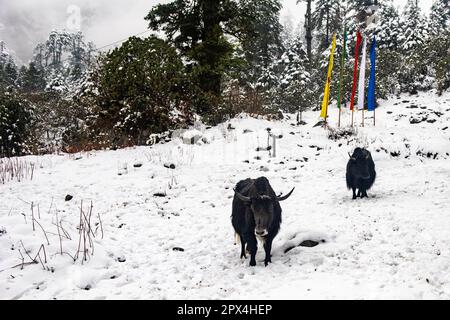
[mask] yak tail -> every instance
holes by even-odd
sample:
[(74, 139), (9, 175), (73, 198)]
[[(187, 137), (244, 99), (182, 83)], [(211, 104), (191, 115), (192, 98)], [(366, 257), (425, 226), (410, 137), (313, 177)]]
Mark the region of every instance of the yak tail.
[(241, 242), (241, 240), (239, 235), (236, 231), (235, 234), (234, 245), (240, 244)]

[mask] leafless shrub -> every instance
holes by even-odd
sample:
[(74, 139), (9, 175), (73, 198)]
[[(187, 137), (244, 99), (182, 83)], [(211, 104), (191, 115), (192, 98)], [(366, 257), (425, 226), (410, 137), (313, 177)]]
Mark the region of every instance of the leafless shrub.
[(34, 176), (35, 163), (25, 160), (17, 158), (2, 158), (0, 161), (0, 183), (5, 184), (10, 181), (15, 181), (20, 182), (26, 179), (32, 180)]

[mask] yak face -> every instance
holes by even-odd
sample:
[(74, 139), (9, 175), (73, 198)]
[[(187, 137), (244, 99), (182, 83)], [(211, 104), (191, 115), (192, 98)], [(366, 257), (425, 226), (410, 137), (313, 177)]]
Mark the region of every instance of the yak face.
[(370, 154), (364, 150), (360, 148), (356, 148), (352, 156), (350, 156), (350, 161), (353, 165), (354, 169), (353, 173), (354, 173), (356, 179), (361, 179), (366, 180), (370, 179), (369, 166), (369, 161)]
[(259, 237), (264, 237), (268, 235), (270, 226), (271, 226), (276, 214), (275, 209), (276, 204), (289, 198), (293, 192), (295, 188), (294, 188), (287, 194), (283, 196), (276, 196), (274, 193), (271, 197), (265, 192), (257, 191), (259, 190), (255, 187), (248, 189), (248, 196), (242, 194), (235, 189), (235, 194), (245, 205), (250, 207), (250, 211), (253, 216), (253, 220), (255, 225), (255, 235)]
[(255, 229), (254, 231), (256, 236), (263, 237), (267, 236), (269, 227), (272, 223), (275, 214), (274, 205), (274, 201), (265, 195), (260, 198), (256, 199), (252, 199), (250, 206), (253, 216), (255, 224)]

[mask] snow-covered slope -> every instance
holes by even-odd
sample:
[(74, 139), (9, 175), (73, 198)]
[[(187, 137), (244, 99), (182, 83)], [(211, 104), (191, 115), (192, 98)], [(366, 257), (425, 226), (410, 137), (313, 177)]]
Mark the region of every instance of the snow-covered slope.
[[(327, 138), (327, 131), (320, 127), (312, 127), (318, 122), (318, 112), (305, 113), (306, 126), (296, 126), (294, 116), (277, 122), (242, 117), (208, 130), (202, 129), (207, 144), (186, 145), (178, 138), (166, 144), (113, 151), (90, 152), (75, 156), (63, 155), (23, 158), (37, 165), (32, 180), (10, 181), (0, 187), (0, 298), (89, 299), (249, 299), (341, 298), (345, 299), (392, 298), (420, 299), (425, 298), (450, 299), (450, 144), (450, 93), (440, 97), (429, 93), (418, 96), (405, 96), (382, 103), (376, 114), (377, 126), (373, 127), (371, 114), (366, 114), (366, 127), (358, 127), (356, 136), (336, 141)], [(257, 252), (257, 267), (248, 267), (248, 261), (240, 260), (230, 221), (233, 187), (241, 178), (267, 176), (276, 192), (281, 194), (296, 186), (294, 194), (282, 204), (283, 214), (282, 228), (273, 245), (272, 264), (264, 268), (262, 251)], [(378, 174), (377, 180), (367, 199), (353, 201), (345, 185), (345, 168), (349, 153), (355, 146), (367, 146), (372, 153)], [(79, 243), (80, 204), (83, 199), (84, 212), (89, 212), (90, 200), (93, 204), (92, 219), (94, 252), (85, 262), (72, 260)], [(277, 144), (277, 158), (270, 158), (268, 152), (255, 152), (256, 148), (267, 145), (267, 127), (284, 136)], [(42, 244), (45, 248), (48, 263), (26, 264), (31, 261), (24, 249), (34, 258)], [(58, 236), (56, 212), (71, 240)], [(49, 244), (37, 223), (33, 232), (31, 202), (34, 216), (47, 233)], [(310, 248), (297, 246), (305, 240), (319, 241), (320, 245)], [(331, 107), (331, 126), (335, 127), (336, 109)], [(346, 110), (342, 115), (343, 123), (349, 125), (350, 115)], [(67, 194), (74, 195), (72, 200), (64, 201)], [(356, 112), (355, 119), (359, 122), (362, 114)], [(21, 269), (22, 253), (25, 265)]]

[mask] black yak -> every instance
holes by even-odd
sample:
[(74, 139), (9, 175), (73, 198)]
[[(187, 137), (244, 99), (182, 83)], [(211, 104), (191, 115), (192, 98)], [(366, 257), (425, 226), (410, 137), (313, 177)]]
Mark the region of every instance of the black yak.
[(293, 188), (286, 196), (277, 196), (271, 186), (267, 178), (261, 177), (256, 179), (248, 179), (238, 182), (234, 190), (235, 194), (233, 199), (232, 214), (232, 224), (237, 236), (241, 243), (241, 258), (246, 258), (246, 250), (250, 253), (251, 257), (250, 262), (250, 266), (255, 266), (256, 262), (255, 258), (257, 250), (257, 239), (263, 243), (265, 254), (265, 267), (271, 260), (271, 254), (272, 242), (279, 230), (282, 219), (281, 213), (282, 211), (279, 202), (287, 199), (291, 195), (295, 188)]
[[(348, 189), (352, 189), (353, 193), (353, 199), (359, 197), (363, 198), (368, 197), (367, 192), (372, 186), (374, 184), (376, 176), (375, 165), (372, 158), (371, 154), (368, 150), (360, 148), (356, 148), (353, 153), (353, 155), (349, 154), (350, 158), (347, 165), (346, 177), (346, 181)], [(356, 195), (356, 189), (358, 189), (358, 193)]]

